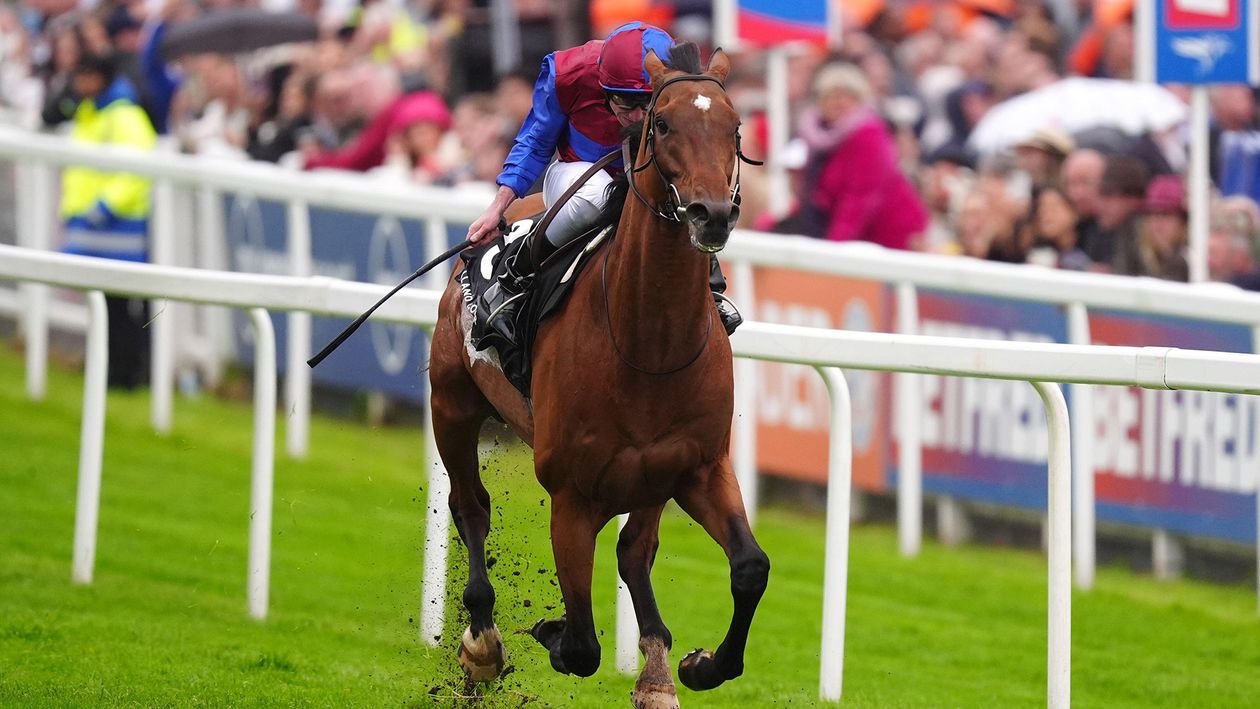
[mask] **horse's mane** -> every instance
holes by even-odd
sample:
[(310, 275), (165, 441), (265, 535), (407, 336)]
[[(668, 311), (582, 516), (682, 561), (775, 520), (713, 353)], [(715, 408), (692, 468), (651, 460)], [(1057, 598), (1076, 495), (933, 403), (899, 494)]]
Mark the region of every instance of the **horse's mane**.
[[(611, 182), (606, 189), (606, 201), (597, 223), (601, 227), (616, 223), (619, 219), (628, 193), (628, 180), (624, 173)], [(683, 42), (673, 45), (669, 52), (669, 57), (664, 60), (666, 67), (672, 70), (693, 74), (703, 73), (699, 50), (696, 44), (691, 42)], [(631, 161), (637, 160), (640, 139), (643, 129), (643, 121), (641, 120), (622, 128), (621, 138), (623, 142), (629, 141)], [(633, 166), (627, 165), (624, 170), (629, 170)]]

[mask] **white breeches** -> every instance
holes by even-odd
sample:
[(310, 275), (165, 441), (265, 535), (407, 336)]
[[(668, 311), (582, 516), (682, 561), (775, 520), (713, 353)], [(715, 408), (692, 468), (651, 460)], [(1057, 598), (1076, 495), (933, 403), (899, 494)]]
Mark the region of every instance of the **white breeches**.
[[(606, 201), (606, 189), (613, 179), (605, 170), (600, 170), (590, 177), (560, 209), (546, 231), (546, 239), (555, 247), (563, 246), (593, 225)], [(545, 173), (543, 189), (545, 206), (549, 208), (592, 164), (588, 162), (553, 162)]]

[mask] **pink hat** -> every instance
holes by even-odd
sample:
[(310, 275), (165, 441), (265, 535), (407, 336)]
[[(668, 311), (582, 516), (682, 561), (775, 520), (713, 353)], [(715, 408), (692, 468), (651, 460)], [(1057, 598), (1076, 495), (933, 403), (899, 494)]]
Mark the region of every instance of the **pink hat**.
[(1184, 215), (1186, 211), (1185, 192), (1184, 183), (1180, 177), (1173, 175), (1158, 175), (1152, 179), (1147, 188), (1143, 208), (1146, 212), (1178, 212)]
[(450, 129), (451, 119), (450, 113), (445, 103), (438, 95), (431, 92), (422, 91), (406, 95), (398, 100), (394, 108), (394, 114), (388, 131), (392, 134), (401, 131), (418, 122), (427, 122), (434, 123), (444, 131)]

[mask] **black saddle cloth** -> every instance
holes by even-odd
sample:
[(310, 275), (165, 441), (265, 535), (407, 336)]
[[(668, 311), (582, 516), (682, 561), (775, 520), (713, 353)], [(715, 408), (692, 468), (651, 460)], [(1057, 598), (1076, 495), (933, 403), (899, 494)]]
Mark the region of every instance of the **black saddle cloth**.
[[(526, 397), (530, 396), (529, 386), (532, 369), (532, 348), (538, 327), (544, 319), (560, 310), (578, 275), (603, 245), (611, 241), (615, 227), (608, 225), (595, 227), (554, 252), (539, 265), (532, 284), (525, 293), (522, 304), (516, 311), (517, 342), (497, 348), (501, 365), (508, 380)], [(477, 318), (484, 291), (497, 281), (505, 266), (520, 248), (528, 248), (532, 238), (544, 238), (540, 235), (523, 238), (532, 232), (543, 214), (516, 221), (507, 233), (488, 243), (460, 253), (465, 267), (459, 278), (463, 299), (472, 316), (471, 342), (478, 343), (484, 334), (480, 327), (485, 318)], [(513, 348), (519, 357), (503, 350)]]

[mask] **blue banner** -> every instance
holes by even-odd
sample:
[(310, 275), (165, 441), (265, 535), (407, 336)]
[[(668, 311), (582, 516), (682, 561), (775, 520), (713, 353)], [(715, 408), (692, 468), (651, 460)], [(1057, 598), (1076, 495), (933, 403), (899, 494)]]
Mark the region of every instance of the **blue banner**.
[[(310, 215), (313, 273), (351, 281), (396, 285), (425, 261), (424, 225), (415, 220), (311, 208)], [(423, 330), (410, 326), (369, 321), (312, 372), (315, 383), (351, 390), (381, 391), (407, 401), (419, 402), (425, 398), (427, 375), (422, 370), (428, 359), (428, 340)], [(225, 198), (225, 228), (231, 270), (282, 275), (290, 274), (286, 205), (230, 195)], [(312, 353), (334, 338), (350, 320), (317, 317), (312, 320)], [(252, 332), (243, 312), (234, 318), (234, 334), (241, 360), (252, 361)], [(276, 327), (278, 365), (282, 374), (287, 368), (287, 316), (281, 312), (271, 314)], [(449, 228), (448, 240), (452, 245), (462, 239), (466, 226), (454, 225)]]
[(1154, 0), (1155, 81), (1161, 83), (1182, 83), (1193, 84), (1257, 82), (1254, 54), (1260, 50), (1257, 46), (1256, 13), (1256, 0)]

